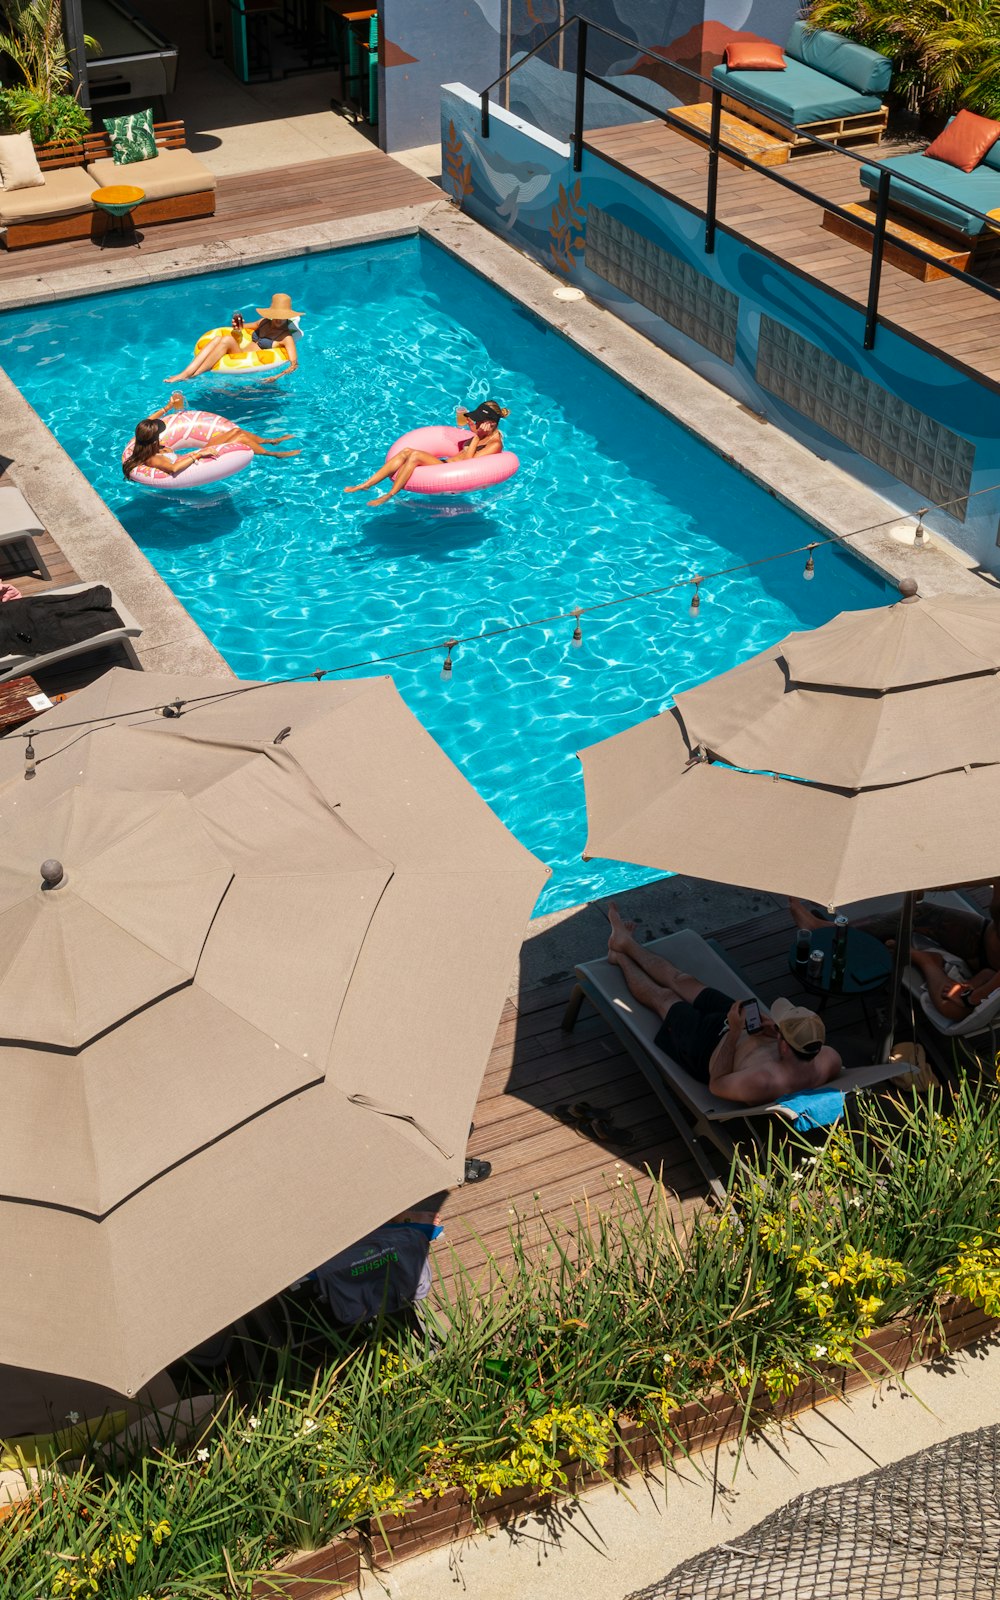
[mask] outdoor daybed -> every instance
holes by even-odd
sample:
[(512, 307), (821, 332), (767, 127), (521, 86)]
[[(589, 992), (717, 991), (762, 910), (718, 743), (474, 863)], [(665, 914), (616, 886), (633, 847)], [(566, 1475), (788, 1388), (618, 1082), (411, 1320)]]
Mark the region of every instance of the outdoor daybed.
[[(78, 583), (41, 592), (26, 599), (7, 601), (0, 609), (0, 683), (74, 657), (111, 646), (122, 646), (133, 668), (141, 667), (132, 642), (142, 634), (142, 626), (126, 608), (118, 596), (106, 586), (92, 583)], [(45, 625), (45, 610), (71, 612), (61, 638)], [(91, 619), (81, 625), (78, 618), (79, 611), (88, 611)]]
[(781, 70), (731, 70), (725, 63), (713, 67), (713, 77), (728, 92), (723, 95), (723, 107), (739, 117), (779, 134), (791, 129), (801, 131), (792, 143), (792, 154), (814, 149), (805, 133), (839, 144), (880, 141), (888, 114), (882, 100), (891, 83), (891, 63), (887, 57), (834, 33), (811, 29), (802, 21), (794, 23), (784, 49), (785, 65)]
[[(970, 267), (1000, 249), (1000, 143), (999, 139), (969, 172), (921, 152), (889, 157), (882, 165), (891, 171), (889, 200), (891, 213), (931, 223), (933, 231), (947, 239), (953, 239), (968, 247)], [(871, 191), (873, 200), (879, 184), (879, 167), (863, 166), (860, 175), (861, 183)], [(996, 213), (996, 224), (993, 228), (980, 216), (971, 212)], [(926, 186), (931, 192), (913, 187), (914, 182)]]
[[(709, 1088), (696, 1080), (653, 1042), (661, 1022), (654, 1013), (631, 998), (620, 969), (603, 958), (575, 967), (577, 983), (562, 1024), (564, 1031), (573, 1029), (583, 998), (587, 998), (615, 1032), (652, 1087), (714, 1192), (722, 1199), (725, 1189), (701, 1142), (710, 1139), (729, 1163), (735, 1153), (736, 1144), (726, 1125), (757, 1117), (780, 1117), (792, 1124), (800, 1112), (779, 1101), (751, 1107), (715, 1097)], [(731, 966), (696, 933), (686, 929), (649, 944), (649, 949), (667, 958), (685, 972), (737, 999), (755, 998), (753, 992)], [(828, 1088), (844, 1094), (889, 1081), (901, 1071), (899, 1061), (846, 1069)]]

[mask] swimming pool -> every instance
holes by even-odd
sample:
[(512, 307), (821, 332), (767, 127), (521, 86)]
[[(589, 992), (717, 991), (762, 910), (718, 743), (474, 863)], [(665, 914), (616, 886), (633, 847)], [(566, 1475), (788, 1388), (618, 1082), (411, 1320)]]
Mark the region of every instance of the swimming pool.
[[(587, 827), (577, 750), (659, 710), (674, 694), (767, 646), (792, 628), (815, 626), (843, 609), (885, 603), (888, 589), (873, 573), (837, 550), (818, 551), (815, 582), (804, 583), (800, 556), (706, 583), (696, 619), (687, 589), (584, 616), (582, 646), (573, 648), (571, 620), (520, 631), (457, 651), (450, 682), (441, 679), (442, 650), (367, 669), (374, 659), (647, 590), (695, 572), (712, 572), (809, 541), (809, 526), (500, 292), (426, 240), (408, 239), (4, 314), (0, 319), (0, 362), (239, 675), (255, 679), (355, 663), (351, 672), (390, 671), (410, 707), (518, 837), (554, 869), (537, 909), (549, 911), (656, 877), (647, 869), (580, 859)], [(227, 415), (265, 434), (296, 433), (307, 450), (291, 461), (259, 460), (223, 488), (180, 496), (157, 495), (125, 484), (119, 455), (138, 418), (164, 403), (170, 391), (161, 378), (183, 365), (200, 331), (268, 303), (276, 289), (305, 309), (300, 372), (271, 385), (203, 378), (184, 389), (190, 404)], [(397, 434), (429, 421), (451, 421), (456, 404), (491, 395), (512, 408), (504, 439), (522, 457), (521, 473), (495, 490), (464, 497), (401, 496), (377, 510), (341, 489), (372, 472)]]

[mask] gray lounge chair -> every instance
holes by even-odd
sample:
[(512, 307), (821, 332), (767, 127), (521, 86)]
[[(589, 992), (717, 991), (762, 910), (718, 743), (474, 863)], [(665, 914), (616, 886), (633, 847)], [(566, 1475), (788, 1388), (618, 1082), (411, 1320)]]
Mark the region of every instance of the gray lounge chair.
[(18, 488), (9, 485), (0, 487), (0, 548), (22, 544), (29, 554), (32, 568), (44, 579), (48, 581), (50, 574), (34, 540), (46, 531)]
[[(9, 654), (0, 656), (0, 683), (26, 673), (34, 674), (38, 670), (79, 655), (119, 644), (123, 647), (133, 667), (140, 669), (141, 665), (133, 647), (132, 640), (139, 637), (143, 631), (141, 626), (125, 607), (119, 598), (111, 590), (111, 604), (119, 620), (119, 625), (99, 634), (41, 654)], [(41, 602), (53, 597), (83, 592), (98, 586), (91, 582), (64, 586), (46, 591), (33, 597)]]
[[(791, 1122), (795, 1115), (777, 1101), (751, 1107), (717, 1098), (653, 1042), (660, 1025), (659, 1017), (631, 997), (620, 970), (604, 958), (580, 965), (575, 970), (577, 983), (562, 1023), (565, 1032), (573, 1029), (584, 997), (608, 1021), (666, 1109), (713, 1192), (722, 1201), (726, 1189), (703, 1143), (708, 1139), (730, 1164), (737, 1145), (727, 1125), (744, 1121), (756, 1138), (757, 1132), (749, 1119), (776, 1116)], [(694, 931), (684, 930), (651, 943), (648, 947), (691, 975), (737, 999), (755, 998), (753, 992), (726, 961)], [(829, 1087), (845, 1094), (886, 1082), (901, 1072), (900, 1063), (892, 1062), (845, 1070)]]

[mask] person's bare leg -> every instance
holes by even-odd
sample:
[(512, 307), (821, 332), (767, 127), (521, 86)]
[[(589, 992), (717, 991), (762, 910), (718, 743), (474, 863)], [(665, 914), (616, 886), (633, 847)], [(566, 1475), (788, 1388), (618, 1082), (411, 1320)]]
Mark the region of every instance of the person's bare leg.
[(606, 909), (612, 931), (609, 940), (609, 961), (616, 955), (623, 955), (646, 974), (657, 986), (672, 990), (676, 996), (691, 1001), (707, 986), (702, 981), (688, 974), (664, 957), (652, 951), (634, 938), (634, 923), (626, 922), (621, 916), (616, 905), (612, 901)]
[(238, 342), (230, 335), (225, 335), (214, 340), (179, 373), (166, 378), (165, 382), (177, 382), (186, 380), (198, 375), (214, 365), (225, 354), (238, 353), (240, 349)]
[[(267, 441), (254, 433), (235, 427), (213, 440), (213, 444), (218, 445), (229, 443), (238, 443), (251, 450), (254, 455), (262, 455), (276, 457), (289, 457), (302, 453), (301, 448), (288, 451), (278, 451), (265, 448), (266, 444), (279, 441)], [(285, 439), (292, 437), (291, 435), (280, 436)]]
[(383, 504), (406, 487), (414, 471), (421, 466), (441, 466), (440, 458), (418, 450), (411, 450), (394, 478), (392, 488), (382, 495), (368, 502), (371, 507)]
[(671, 1008), (682, 996), (670, 988), (657, 983), (634, 961), (621, 951), (609, 951), (609, 961), (620, 968), (630, 993), (637, 1001), (663, 1019)]
[(392, 457), (375, 473), (366, 480), (360, 483), (345, 487), (343, 493), (353, 493), (370, 488), (399, 471), (407, 459), (409, 452), (403, 450)]
[(925, 981), (930, 999), (937, 1010), (951, 1020), (960, 1020), (970, 1014), (961, 1001), (948, 994), (955, 986), (955, 982), (945, 970), (943, 957), (936, 952), (912, 948), (910, 954), (911, 961), (917, 967)]
[(802, 901), (793, 897), (788, 897), (788, 907), (795, 927), (811, 931), (831, 925), (831, 920), (819, 916), (804, 905)]

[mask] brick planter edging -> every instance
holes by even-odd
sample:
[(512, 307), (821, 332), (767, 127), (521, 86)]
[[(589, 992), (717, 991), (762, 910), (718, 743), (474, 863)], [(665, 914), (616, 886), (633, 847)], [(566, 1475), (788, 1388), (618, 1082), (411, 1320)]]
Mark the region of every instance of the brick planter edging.
[[(484, 1527), (503, 1526), (529, 1512), (545, 1510), (560, 1498), (576, 1495), (586, 1486), (652, 1471), (662, 1464), (664, 1443), (671, 1458), (711, 1450), (738, 1436), (743, 1429), (747, 1399), (719, 1393), (686, 1404), (670, 1415), (670, 1438), (662, 1440), (644, 1425), (623, 1418), (618, 1429), (620, 1437), (601, 1472), (562, 1458), (568, 1482), (557, 1491), (540, 1493), (528, 1487), (510, 1488), (498, 1496), (481, 1498), (474, 1504), (464, 1490), (456, 1488), (428, 1499), (418, 1498), (401, 1512), (370, 1520), (321, 1550), (288, 1557), (267, 1584), (254, 1585), (253, 1600), (332, 1600), (359, 1585), (361, 1545), (371, 1566), (380, 1571), (416, 1555), (463, 1540)], [(953, 1300), (940, 1307), (943, 1338), (926, 1319), (895, 1322), (873, 1332), (865, 1349), (856, 1351), (857, 1368), (826, 1367), (775, 1403), (759, 1391), (752, 1401), (753, 1425), (789, 1418), (824, 1401), (858, 1391), (919, 1363), (936, 1359), (947, 1351), (958, 1351), (998, 1330), (1000, 1322), (965, 1302)], [(295, 1581), (309, 1576), (315, 1581), (307, 1585)], [(329, 1577), (329, 1585), (314, 1582)]]

